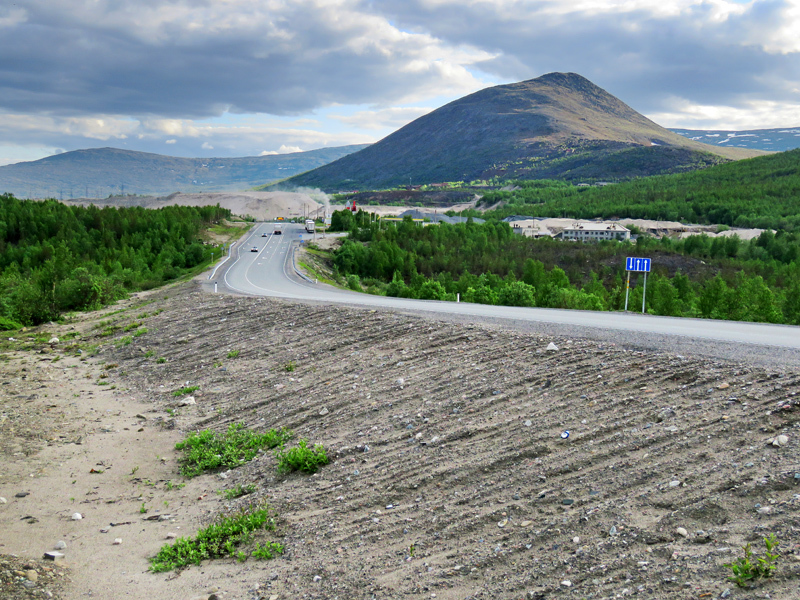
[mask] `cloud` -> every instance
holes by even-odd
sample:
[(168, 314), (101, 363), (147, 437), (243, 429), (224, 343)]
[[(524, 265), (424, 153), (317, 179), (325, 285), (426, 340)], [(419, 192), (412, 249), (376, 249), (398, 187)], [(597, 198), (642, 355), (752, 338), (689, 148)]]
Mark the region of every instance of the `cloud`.
[(292, 153), (303, 152), (303, 149), (297, 146), (291, 146), (281, 145), (278, 151), (261, 151), (260, 156), (274, 155)]
[(464, 64), (490, 58), (489, 54), (477, 49), (453, 48), (426, 34), (405, 33), (390, 25), (384, 17), (365, 10), (357, 0), (295, 0), (291, 2), (251, 0), (162, 2), (126, 0), (87, 3), (80, 0), (29, 0), (26, 4), (26, 18), (0, 36), (0, 56), (14, 56), (13, 71), (0, 86), (0, 104), (8, 110), (22, 109), (59, 112), (96, 112), (200, 119), (228, 112), (239, 113), (297, 114), (334, 103), (390, 103), (419, 97), (443, 86), (462, 93), (482, 86)]
[(419, 107), (392, 107), (378, 110), (363, 110), (350, 115), (341, 115), (331, 114), (330, 118), (351, 126), (369, 130), (376, 130), (397, 129), (431, 111), (431, 108)]
[(690, 105), (716, 105), (744, 109), (753, 102), (767, 100), (800, 107), (800, 35), (800, 4), (795, 0), (764, 0), (743, 4), (719, 0), (681, 0), (670, 2), (650, 0), (602, 1), (497, 0), (493, 2), (452, 0), (376, 0), (379, 8), (399, 26), (423, 32), (452, 45), (468, 44), (496, 55), (474, 67), (510, 81), (526, 80), (551, 71), (572, 71), (585, 76), (643, 113), (657, 113), (669, 108), (675, 96), (682, 98)]
[(306, 148), (372, 142), (441, 104), (490, 85), (533, 78), (552, 71), (578, 72), (641, 112), (667, 125), (721, 127), (735, 123), (748, 128), (773, 126), (779, 117), (785, 126), (800, 125), (800, 0), (342, 0), (30, 0), (0, 8), (0, 143), (6, 146), (77, 149), (98, 144), (188, 156), (255, 156), (267, 148)]

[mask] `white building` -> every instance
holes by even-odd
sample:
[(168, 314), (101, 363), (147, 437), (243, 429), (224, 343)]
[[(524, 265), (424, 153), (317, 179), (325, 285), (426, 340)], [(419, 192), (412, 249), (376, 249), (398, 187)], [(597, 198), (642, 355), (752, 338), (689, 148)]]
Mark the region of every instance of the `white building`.
[(616, 223), (598, 222), (577, 222), (566, 228), (557, 236), (564, 240), (580, 241), (584, 242), (591, 241), (613, 240), (626, 241), (630, 241), (630, 231), (626, 228)]
[(553, 232), (539, 220), (535, 219), (526, 219), (524, 220), (517, 220), (509, 223), (512, 227), (512, 231), (517, 234), (527, 237), (539, 238), (542, 237), (553, 237)]

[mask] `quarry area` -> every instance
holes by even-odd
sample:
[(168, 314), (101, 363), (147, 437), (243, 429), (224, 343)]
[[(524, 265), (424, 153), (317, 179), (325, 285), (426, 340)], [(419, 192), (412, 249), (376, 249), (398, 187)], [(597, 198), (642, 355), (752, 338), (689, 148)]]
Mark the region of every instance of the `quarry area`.
[[(503, 325), (434, 320), (422, 315), (209, 294), (190, 282), (133, 297), (101, 312), (78, 315), (69, 323), (39, 327), (0, 341), (0, 598), (114, 598), (263, 600), (504, 599), (796, 599), (800, 572), (800, 379), (795, 368), (769, 358), (770, 348), (748, 348), (733, 359), (714, 357), (713, 347), (700, 354), (606, 335), (601, 339), (545, 328), (521, 331)], [(313, 475), (279, 474), (271, 451), (236, 469), (185, 479), (180, 474), (175, 444), (193, 430), (223, 431), (233, 423), (259, 430), (285, 427), (326, 449), (331, 462)], [(264, 501), (273, 509), (284, 554), (271, 560), (215, 560), (170, 573), (149, 573), (149, 560), (162, 547), (245, 505)], [(745, 543), (760, 557), (770, 533), (779, 541), (775, 575), (742, 589), (728, 579)], [(219, 493), (239, 485), (255, 491), (232, 501)], [(190, 396), (173, 394), (184, 387), (196, 388)]]

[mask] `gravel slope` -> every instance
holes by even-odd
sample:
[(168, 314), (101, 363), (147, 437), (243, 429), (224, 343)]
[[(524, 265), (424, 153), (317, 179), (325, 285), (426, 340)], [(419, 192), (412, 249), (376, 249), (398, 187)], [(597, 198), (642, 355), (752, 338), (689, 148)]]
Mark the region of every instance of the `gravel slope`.
[[(300, 437), (325, 445), (333, 461), (314, 476), (277, 476), (274, 457), (268, 453), (228, 474), (202, 476), (208, 489), (252, 483), (279, 515), (278, 532), (288, 552), (268, 563), (228, 563), (215, 585), (226, 598), (390, 599), (587, 598), (797, 598), (800, 563), (798, 537), (798, 376), (793, 367), (764, 368), (761, 363), (685, 356), (623, 344), (484, 325), (442, 322), (401, 314), (197, 293), (187, 286), (148, 306), (147, 333), (120, 347), (105, 337), (101, 358), (119, 365), (121, 381), (181, 432), (243, 423), (253, 428), (290, 427)], [(741, 545), (752, 541), (757, 554), (764, 551), (760, 539), (771, 532), (778, 537), (782, 554), (776, 576), (744, 591), (727, 581), (726, 564), (741, 555)], [(199, 386), (195, 405), (182, 407), (169, 392), (185, 385)], [(180, 597), (180, 579), (163, 578), (163, 598)], [(215, 513), (254, 499), (250, 496), (238, 501), (216, 501)], [(247, 587), (235, 582), (242, 570), (250, 572)], [(786, 435), (785, 446), (771, 444), (780, 435)]]

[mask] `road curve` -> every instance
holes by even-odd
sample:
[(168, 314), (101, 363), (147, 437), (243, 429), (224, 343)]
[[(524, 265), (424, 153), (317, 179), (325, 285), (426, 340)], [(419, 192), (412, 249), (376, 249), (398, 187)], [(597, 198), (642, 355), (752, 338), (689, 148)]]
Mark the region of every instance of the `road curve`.
[(478, 304), (406, 299), (369, 295), (342, 290), (303, 279), (294, 269), (291, 250), (294, 245), (311, 238), (299, 224), (283, 224), (283, 235), (273, 235), (274, 223), (260, 223), (236, 244), (229, 260), (215, 270), (214, 281), (222, 288), (245, 294), (323, 303), (379, 308), (444, 316), (451, 320), (462, 320), (499, 323), (526, 330), (525, 324), (550, 325), (544, 329), (572, 332), (585, 328), (625, 333), (628, 342), (649, 336), (667, 336), (702, 342), (740, 345), (745, 344), (773, 347), (800, 360), (800, 327), (795, 326), (655, 316), (636, 313), (605, 312), (495, 306)]

